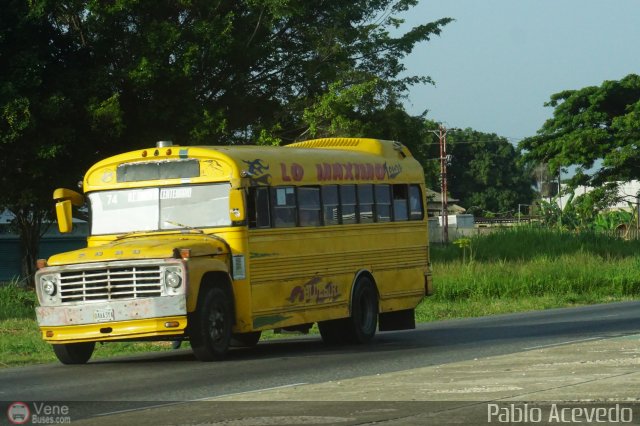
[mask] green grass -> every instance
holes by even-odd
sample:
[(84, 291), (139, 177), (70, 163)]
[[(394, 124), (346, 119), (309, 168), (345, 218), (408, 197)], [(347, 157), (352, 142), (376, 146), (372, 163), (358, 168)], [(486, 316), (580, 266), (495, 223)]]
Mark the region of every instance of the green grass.
[(478, 316), (627, 300), (640, 299), (640, 241), (627, 241), (595, 233), (584, 233), (578, 234), (538, 228), (523, 227), (501, 230), (486, 236), (475, 237), (470, 240), (474, 259), (470, 262), (468, 250), (463, 262), (463, 250), (453, 244), (432, 247), (431, 253), (435, 294), (423, 302), (416, 311), (418, 321), (431, 321), (440, 319)]
[(0, 283), (0, 321), (15, 318), (35, 318), (36, 297), (35, 292), (27, 290), (16, 282), (14, 281), (4, 284)]
[[(617, 258), (636, 258), (640, 252), (640, 240), (627, 241), (595, 232), (583, 232), (579, 234), (567, 231), (559, 231), (536, 227), (523, 226), (511, 228), (501, 228), (488, 235), (470, 238), (475, 262), (514, 261), (526, 261), (541, 257), (555, 258), (559, 256), (586, 253), (606, 259)], [(454, 262), (462, 259), (462, 250), (454, 244), (444, 245), (433, 245), (431, 251), (432, 261), (438, 263)]]
[[(640, 241), (625, 241), (592, 233), (579, 235), (532, 228), (516, 228), (472, 239), (473, 260), (469, 261), (468, 252), (464, 262), (461, 249), (455, 245), (433, 246), (431, 251), (435, 289), (435, 294), (421, 303), (416, 310), (417, 321), (422, 322), (444, 319), (479, 316), (636, 299), (640, 298)], [(56, 361), (51, 347), (41, 339), (35, 320), (34, 308), (36, 303), (35, 294), (15, 283), (0, 286), (0, 367)], [(97, 346), (94, 357), (101, 358), (152, 351), (171, 350), (168, 342), (131, 343), (109, 343)], [(288, 336), (266, 332), (263, 339), (282, 338)]]

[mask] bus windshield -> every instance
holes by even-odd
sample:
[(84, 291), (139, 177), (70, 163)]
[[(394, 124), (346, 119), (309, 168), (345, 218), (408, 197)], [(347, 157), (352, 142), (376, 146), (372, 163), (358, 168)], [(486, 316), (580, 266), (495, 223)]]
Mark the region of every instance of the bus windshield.
[(97, 235), (143, 231), (154, 231), (187, 228), (196, 228), (230, 226), (231, 222), (229, 215), (229, 201), (230, 183), (166, 187), (156, 187), (94, 192), (88, 195), (91, 212), (91, 235)]

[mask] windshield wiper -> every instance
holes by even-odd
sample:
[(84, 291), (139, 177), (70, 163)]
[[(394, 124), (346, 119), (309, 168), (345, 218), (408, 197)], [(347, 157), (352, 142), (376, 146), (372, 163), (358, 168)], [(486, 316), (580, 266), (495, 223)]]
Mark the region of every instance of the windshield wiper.
[(203, 230), (201, 229), (195, 228), (191, 226), (187, 225), (177, 222), (169, 220), (165, 220), (163, 223), (190, 230), (203, 234), (205, 234)]
[[(127, 233), (121, 234), (116, 236), (116, 240), (123, 239), (128, 237), (137, 235), (142, 234), (155, 234), (172, 233), (180, 229), (163, 229), (161, 230), (152, 231), (148, 230), (144, 230), (132, 231)], [(188, 229), (194, 231), (198, 233), (205, 234), (201, 229), (194, 228), (188, 225), (172, 221), (166, 220), (163, 223), (172, 225), (178, 227)]]
[(126, 238), (130, 236), (134, 236), (134, 235), (152, 232), (154, 231), (148, 231), (140, 230), (138, 231), (134, 231), (118, 235), (114, 238), (117, 240)]
[(178, 222), (166, 220), (163, 222), (175, 226), (182, 227), (191, 231), (194, 231), (207, 237), (222, 243), (225, 247), (227, 251), (227, 255), (229, 256), (229, 261), (231, 261), (232, 251), (227, 241), (220, 237), (214, 234), (210, 234), (206, 233), (201, 229), (195, 228), (188, 225), (182, 224)]

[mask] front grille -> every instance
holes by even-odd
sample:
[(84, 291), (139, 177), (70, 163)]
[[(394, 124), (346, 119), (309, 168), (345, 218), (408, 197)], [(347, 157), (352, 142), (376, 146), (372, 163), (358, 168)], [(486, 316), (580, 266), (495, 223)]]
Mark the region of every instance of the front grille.
[(61, 302), (103, 301), (161, 296), (161, 268), (157, 266), (128, 266), (126, 267), (109, 267), (105, 268), (62, 272), (60, 278), (60, 294)]

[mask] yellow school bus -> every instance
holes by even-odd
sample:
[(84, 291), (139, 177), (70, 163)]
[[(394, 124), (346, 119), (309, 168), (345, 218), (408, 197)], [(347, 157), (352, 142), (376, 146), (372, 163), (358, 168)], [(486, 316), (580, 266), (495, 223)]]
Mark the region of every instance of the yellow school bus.
[(65, 188), (54, 191), (59, 231), (71, 232), (73, 211), (83, 206), (89, 210), (90, 230), (87, 248), (56, 255), (41, 263), (35, 279), (38, 297), (37, 318), (43, 339), (52, 344), (59, 361), (66, 364), (87, 363), (97, 342), (148, 340), (189, 341), (196, 357), (203, 361), (222, 359), (232, 345), (255, 346), (263, 330), (276, 329), (306, 331), (316, 322), (323, 340), (328, 343), (367, 343), (380, 331), (415, 328), (414, 309), (431, 288), (423, 169), (404, 145), (398, 142), (359, 138), (331, 138), (306, 141), (282, 147), (246, 146), (174, 146), (169, 142), (108, 158), (91, 167), (82, 181), (83, 194)]

